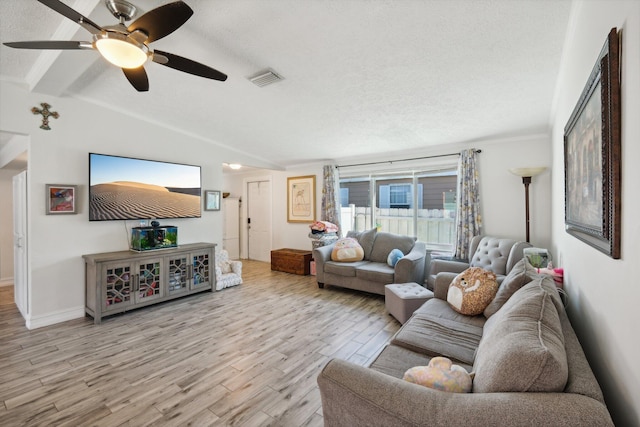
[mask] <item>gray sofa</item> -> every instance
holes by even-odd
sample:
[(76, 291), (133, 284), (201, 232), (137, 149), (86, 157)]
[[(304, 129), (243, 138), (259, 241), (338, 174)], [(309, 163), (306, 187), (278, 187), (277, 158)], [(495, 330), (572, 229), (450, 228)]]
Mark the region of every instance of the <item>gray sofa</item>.
[[(434, 297), (421, 306), (396, 334), (368, 368), (338, 359), (329, 361), (317, 379), (321, 394), (325, 426), (571, 426), (613, 426), (600, 389), (567, 316), (552, 278), (538, 275), (523, 259), (512, 270), (503, 282), (494, 300), (480, 316), (467, 316), (457, 313), (446, 302), (447, 287), (436, 286)], [(404, 372), (414, 366), (425, 366), (434, 356), (444, 356), (475, 374), (472, 393), (450, 393), (407, 382), (402, 379)]]
[[(359, 290), (382, 295), (387, 284), (412, 282), (423, 283), (425, 266), (426, 248), (424, 242), (417, 242), (415, 238), (384, 232), (376, 232), (376, 228), (362, 232), (349, 232), (346, 236), (355, 238), (363, 248), (365, 258), (361, 261), (351, 262), (338, 262), (330, 260), (334, 244), (313, 249), (313, 257), (316, 264), (316, 277), (319, 288), (329, 285)], [(404, 255), (393, 268), (387, 264), (387, 258), (392, 249), (400, 249)]]

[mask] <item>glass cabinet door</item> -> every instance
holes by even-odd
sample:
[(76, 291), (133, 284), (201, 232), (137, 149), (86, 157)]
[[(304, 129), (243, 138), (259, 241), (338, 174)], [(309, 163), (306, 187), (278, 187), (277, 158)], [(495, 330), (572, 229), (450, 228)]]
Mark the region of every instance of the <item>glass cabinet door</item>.
[(167, 287), (169, 294), (185, 291), (188, 289), (189, 271), (189, 256), (186, 254), (182, 254), (174, 257), (168, 257), (167, 260), (168, 272), (167, 283)]
[(114, 263), (105, 265), (103, 275), (104, 285), (102, 290), (103, 294), (103, 311), (107, 311), (119, 309), (132, 303), (132, 298), (134, 282), (131, 263)]
[(193, 289), (205, 287), (211, 287), (212, 261), (213, 263), (211, 251), (202, 251), (200, 252), (195, 252), (191, 254), (192, 266), (191, 288)]
[(142, 302), (160, 298), (164, 296), (164, 290), (161, 282), (162, 262), (162, 258), (158, 258), (140, 262), (137, 264), (136, 291), (136, 302)]

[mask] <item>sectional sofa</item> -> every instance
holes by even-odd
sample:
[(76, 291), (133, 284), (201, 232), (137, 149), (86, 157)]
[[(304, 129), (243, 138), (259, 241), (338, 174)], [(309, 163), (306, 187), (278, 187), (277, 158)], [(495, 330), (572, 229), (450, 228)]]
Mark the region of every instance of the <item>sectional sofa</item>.
[[(613, 426), (600, 389), (568, 318), (554, 283), (550, 277), (540, 275), (523, 259), (517, 263), (501, 284), (497, 295), (481, 315), (465, 316), (453, 310), (446, 301), (448, 286), (436, 285), (434, 297), (421, 306), (396, 334), (375, 360), (367, 368), (337, 358), (328, 362), (317, 379), (321, 394), (325, 426), (491, 426)], [(475, 375), (471, 393), (455, 393), (437, 390), (403, 380), (403, 375), (409, 368), (427, 365), (434, 356), (445, 356)]]

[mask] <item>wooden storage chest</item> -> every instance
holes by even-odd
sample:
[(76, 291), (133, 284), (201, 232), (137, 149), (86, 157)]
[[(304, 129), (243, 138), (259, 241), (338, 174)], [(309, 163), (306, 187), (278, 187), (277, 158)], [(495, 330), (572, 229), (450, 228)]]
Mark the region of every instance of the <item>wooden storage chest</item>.
[(310, 275), (310, 263), (312, 259), (312, 252), (309, 250), (304, 250), (285, 248), (271, 251), (271, 270), (284, 272), (301, 275)]

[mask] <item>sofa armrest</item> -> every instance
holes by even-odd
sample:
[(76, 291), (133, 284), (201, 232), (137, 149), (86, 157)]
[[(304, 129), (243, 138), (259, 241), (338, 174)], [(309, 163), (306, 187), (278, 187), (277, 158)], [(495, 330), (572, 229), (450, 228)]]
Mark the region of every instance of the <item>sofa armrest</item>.
[(436, 298), (441, 299), (446, 301), (449, 287), (451, 283), (459, 273), (441, 272), (436, 277), (434, 283), (434, 287), (433, 291)]
[(231, 261), (229, 262), (233, 273), (237, 274), (238, 276), (242, 276), (242, 262), (240, 261)]
[(324, 263), (331, 260), (331, 254), (335, 243), (332, 244), (323, 246), (313, 249), (313, 257), (316, 267), (316, 279), (318, 283), (324, 283)]
[(402, 283), (415, 282), (421, 285), (424, 283), (424, 265), (426, 257), (426, 246), (424, 242), (416, 242), (410, 252), (401, 258), (396, 264), (394, 268), (394, 279), (395, 283)]
[(520, 261), (524, 256), (524, 249), (527, 248), (532, 247), (531, 243), (519, 241), (514, 244), (511, 249), (507, 261), (506, 266), (506, 270), (505, 275), (509, 274), (509, 273), (518, 261)]
[(442, 425), (467, 427), (472, 425), (511, 426), (531, 425), (534, 419), (536, 425), (579, 426), (613, 426), (609, 413), (602, 403), (583, 395), (568, 393), (449, 393), (417, 385), (343, 360), (333, 359), (324, 368), (317, 379), (321, 394), (324, 423), (329, 426), (392, 426)]
[(431, 269), (430, 274), (435, 275), (441, 272), (450, 272), (458, 274), (469, 268), (469, 263), (461, 261), (457, 261), (444, 259), (431, 259)]

